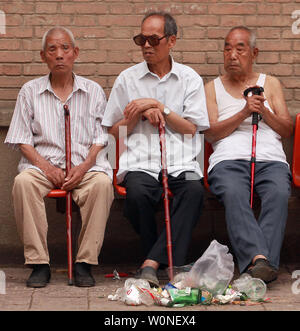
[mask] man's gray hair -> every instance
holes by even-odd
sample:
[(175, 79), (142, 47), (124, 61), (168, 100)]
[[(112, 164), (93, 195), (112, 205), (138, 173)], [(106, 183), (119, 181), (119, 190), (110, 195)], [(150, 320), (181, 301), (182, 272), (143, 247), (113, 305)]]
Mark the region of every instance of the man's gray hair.
[(151, 11), (147, 13), (146, 14), (142, 21), (142, 25), (146, 19), (152, 16), (158, 16), (163, 17), (165, 22), (164, 27), (164, 34), (168, 36), (177, 35), (177, 25), (175, 20), (172, 15), (166, 12), (162, 11)]
[(58, 31), (66, 33), (70, 38), (71, 39), (72, 47), (75, 47), (75, 39), (72, 32), (68, 29), (64, 27), (60, 26), (55, 26), (44, 33), (42, 40), (42, 50), (46, 51), (45, 50), (46, 46), (46, 41), (48, 36), (49, 36), (55, 32)]
[(256, 47), (256, 36), (254, 32), (250, 29), (245, 26), (236, 26), (232, 28), (231, 28), (229, 32), (228, 31), (227, 36), (232, 32), (236, 30), (241, 30), (245, 31), (249, 33), (249, 44), (252, 49)]

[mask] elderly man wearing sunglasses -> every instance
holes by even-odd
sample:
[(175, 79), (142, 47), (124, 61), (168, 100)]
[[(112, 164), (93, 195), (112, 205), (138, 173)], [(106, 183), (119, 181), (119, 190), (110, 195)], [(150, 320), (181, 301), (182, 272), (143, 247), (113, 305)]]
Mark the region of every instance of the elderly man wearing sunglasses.
[(145, 259), (136, 276), (146, 279), (154, 286), (158, 286), (157, 270), (159, 266), (168, 265), (165, 229), (158, 236), (155, 215), (156, 207), (161, 197), (162, 193), (159, 135), (157, 128), (160, 122), (165, 126), (166, 136), (167, 167), (169, 187), (173, 194), (171, 209), (171, 225), (174, 265), (184, 265), (193, 228), (200, 216), (203, 197), (202, 175), (199, 165), (195, 159), (201, 148), (200, 138), (198, 132), (205, 130), (209, 127), (203, 83), (202, 78), (192, 69), (186, 66), (175, 62), (170, 55), (170, 50), (176, 45), (177, 26), (175, 20), (170, 14), (162, 12), (150, 12), (144, 18), (141, 25), (141, 33), (133, 38), (135, 44), (141, 47), (144, 61), (123, 71), (116, 80), (111, 92), (103, 120), (102, 125), (109, 127), (109, 132), (117, 138), (124, 138), (126, 149), (121, 155), (118, 176), (118, 181), (126, 187), (125, 214), (141, 237)]

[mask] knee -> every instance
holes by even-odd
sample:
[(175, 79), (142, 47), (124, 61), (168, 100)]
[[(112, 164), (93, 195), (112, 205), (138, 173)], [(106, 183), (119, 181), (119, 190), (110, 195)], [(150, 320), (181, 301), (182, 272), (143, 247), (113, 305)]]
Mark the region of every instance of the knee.
[(147, 195), (147, 193), (143, 186), (144, 185), (135, 185), (134, 187), (132, 186), (126, 186), (126, 192), (127, 192), (126, 196), (126, 200), (133, 202), (137, 202), (146, 199)]
[(290, 196), (290, 187), (288, 187), (277, 185), (277, 187), (273, 189), (270, 189), (267, 196), (270, 201), (276, 202), (276, 203), (278, 206), (287, 203)]
[(15, 177), (13, 187), (13, 191), (28, 187), (30, 185), (32, 185), (32, 178), (29, 177), (26, 172), (21, 172)]
[(187, 182), (187, 183), (184, 194), (185, 199), (187, 199), (194, 203), (196, 201), (202, 201), (204, 194), (204, 188), (201, 182), (197, 180), (191, 180)]
[(111, 179), (107, 175), (103, 173), (98, 173), (100, 174), (97, 174), (96, 180), (93, 181), (92, 189), (95, 193), (98, 192), (109, 192), (113, 190), (112, 183)]

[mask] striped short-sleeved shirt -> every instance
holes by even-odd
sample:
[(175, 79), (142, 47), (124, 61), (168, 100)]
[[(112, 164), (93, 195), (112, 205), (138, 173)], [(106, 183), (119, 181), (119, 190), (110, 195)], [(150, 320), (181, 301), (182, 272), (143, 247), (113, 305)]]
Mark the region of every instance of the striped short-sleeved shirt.
[[(65, 127), (63, 106), (67, 104), (70, 111), (71, 133), (71, 157), (72, 167), (81, 164), (86, 158), (89, 152), (90, 147), (94, 144), (106, 145), (108, 140), (106, 128), (101, 125), (106, 103), (106, 98), (103, 89), (95, 82), (73, 74), (74, 79), (73, 90), (65, 103), (61, 102), (52, 89), (50, 80), (48, 75), (32, 80), (23, 85), (19, 93), (11, 123), (4, 143), (9, 145), (14, 148), (18, 148), (18, 144), (28, 144), (34, 147), (40, 155), (52, 164), (63, 169), (65, 168)], [(112, 177), (112, 170), (107, 158), (107, 152), (105, 148), (100, 151), (97, 157), (96, 164), (88, 171), (102, 171)], [(20, 172), (28, 168), (34, 168), (39, 169), (31, 164), (23, 155), (17, 168)]]

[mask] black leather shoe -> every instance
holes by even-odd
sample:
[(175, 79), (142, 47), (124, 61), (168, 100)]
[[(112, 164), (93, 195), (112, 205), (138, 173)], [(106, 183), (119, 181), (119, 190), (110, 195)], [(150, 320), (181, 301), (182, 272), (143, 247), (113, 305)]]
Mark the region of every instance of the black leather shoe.
[(95, 286), (95, 281), (91, 273), (91, 265), (86, 263), (75, 263), (74, 274), (74, 278), (75, 286), (82, 287), (91, 287)]
[(37, 265), (33, 265), (33, 270), (31, 274), (26, 283), (27, 287), (38, 288), (40, 288), (45, 287), (50, 280), (51, 276), (51, 273), (50, 268), (48, 264), (35, 264)]
[(254, 263), (254, 265), (250, 267), (247, 271), (253, 278), (257, 278), (262, 279), (265, 283), (269, 283), (277, 279), (277, 272), (275, 268), (271, 266), (268, 260), (262, 258), (258, 258)]

